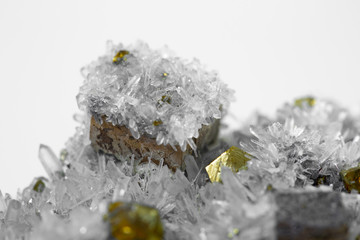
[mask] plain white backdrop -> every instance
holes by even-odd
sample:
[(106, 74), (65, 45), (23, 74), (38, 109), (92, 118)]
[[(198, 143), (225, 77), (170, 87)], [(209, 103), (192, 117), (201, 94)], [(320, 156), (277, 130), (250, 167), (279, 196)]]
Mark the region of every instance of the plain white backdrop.
[(80, 68), (104, 53), (106, 40), (128, 44), (140, 39), (148, 42), (152, 48), (158, 48), (166, 44), (182, 58), (198, 58), (209, 67), (218, 71), (222, 79), (235, 89), (237, 101), (230, 108), (232, 127), (243, 122), (255, 109), (270, 115), (285, 102), (306, 94), (333, 99), (357, 113), (360, 106), (360, 1), (305, 0), (299, 1), (256, 1), (154, 1), (36, 1), (8, 1), (0, 0), (0, 105), (1, 109), (0, 128), (0, 190), (14, 195), (18, 188), (23, 189), (37, 176), (45, 175), (37, 155), (40, 142), (48, 145), (58, 154), (65, 142), (76, 130), (72, 115), (77, 112), (76, 95), (82, 82)]

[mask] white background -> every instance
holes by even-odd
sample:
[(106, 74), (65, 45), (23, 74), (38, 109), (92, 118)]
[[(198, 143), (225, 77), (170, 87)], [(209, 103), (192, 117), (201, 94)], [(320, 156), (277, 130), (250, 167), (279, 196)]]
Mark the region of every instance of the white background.
[(82, 82), (80, 68), (104, 53), (106, 40), (128, 44), (138, 39), (148, 42), (152, 48), (158, 48), (166, 44), (183, 58), (198, 58), (209, 67), (217, 70), (224, 81), (236, 90), (237, 102), (231, 106), (232, 121), (239, 124), (257, 109), (264, 113), (271, 114), (285, 102), (306, 94), (334, 99), (357, 112), (360, 105), (359, 85), (360, 72), (360, 1), (269, 1), (177, 1), (101, 1), (97, 2), (83, 1), (8, 1), (0, 0), (0, 105), (1, 109), (0, 128), (0, 189), (13, 195), (18, 189), (27, 186), (35, 176), (45, 175), (37, 156), (39, 143), (47, 144), (58, 154), (66, 140), (74, 133), (76, 125), (71, 116), (78, 110), (75, 97)]

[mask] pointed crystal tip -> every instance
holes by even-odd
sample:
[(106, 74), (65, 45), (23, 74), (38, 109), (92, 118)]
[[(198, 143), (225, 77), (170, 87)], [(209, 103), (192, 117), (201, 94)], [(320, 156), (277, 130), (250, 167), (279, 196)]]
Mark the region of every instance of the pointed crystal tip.
[(43, 144), (40, 144), (39, 151), (39, 157), (40, 161), (42, 164), (49, 177), (52, 178), (57, 177), (63, 175), (62, 165), (61, 164), (59, 160), (51, 149), (51, 148)]

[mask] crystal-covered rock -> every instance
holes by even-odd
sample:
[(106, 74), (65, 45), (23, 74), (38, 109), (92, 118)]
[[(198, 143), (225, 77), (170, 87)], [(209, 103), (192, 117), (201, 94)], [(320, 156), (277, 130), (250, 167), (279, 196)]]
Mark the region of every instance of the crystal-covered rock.
[(106, 116), (106, 120), (114, 125), (125, 125), (131, 132), (134, 137), (138, 138), (143, 135), (148, 135), (156, 139), (160, 137), (159, 144), (179, 145), (184, 152), (188, 143), (195, 151), (197, 146), (191, 143), (193, 137), (197, 138), (201, 125), (209, 125), (209, 119), (219, 119), (225, 113), (229, 102), (232, 98), (232, 93), (220, 79), (216, 72), (209, 71), (196, 60), (187, 61), (174, 56), (167, 50), (152, 50), (144, 43), (140, 42), (125, 48), (122, 44), (116, 45), (109, 43), (108, 52), (96, 61), (85, 67), (85, 80), (77, 98), (80, 108), (88, 111), (96, 117)]

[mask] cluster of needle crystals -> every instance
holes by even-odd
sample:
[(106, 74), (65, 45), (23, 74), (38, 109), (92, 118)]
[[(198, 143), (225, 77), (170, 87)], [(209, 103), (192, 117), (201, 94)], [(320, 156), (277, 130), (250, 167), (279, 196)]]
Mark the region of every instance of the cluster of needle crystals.
[(300, 98), (281, 107), (273, 119), (259, 115), (243, 127), (229, 135), (220, 135), (215, 143), (196, 156), (186, 155), (184, 161), (186, 165), (184, 173), (181, 169), (169, 169), (164, 160), (139, 162), (135, 155), (114, 156), (95, 151), (89, 139), (90, 125), (89, 114), (101, 121), (105, 115), (107, 122), (128, 127), (135, 138), (144, 133), (157, 139), (159, 144), (191, 145), (190, 139), (195, 138), (200, 127), (220, 117), (226, 106), (231, 92), (218, 79), (215, 73), (207, 72), (195, 61), (189, 63), (174, 57), (167, 57), (168, 52), (150, 50), (147, 45), (140, 43), (134, 46), (109, 45), (109, 53), (84, 69), (85, 82), (78, 96), (79, 105), (84, 112), (75, 116), (79, 124), (75, 134), (66, 143), (60, 154), (56, 154), (46, 145), (40, 145), (39, 158), (48, 176), (38, 177), (15, 197), (0, 192), (0, 240), (20, 239), (25, 240), (83, 240), (87, 239), (106, 240), (123, 239), (136, 240), (178, 239), (182, 240), (251, 239), (360, 239), (360, 154), (359, 119), (332, 102), (312, 97)]
[(140, 42), (132, 46), (116, 45), (109, 42), (107, 54), (101, 57), (96, 61), (83, 68), (82, 73), (85, 80), (77, 97), (80, 109), (88, 111), (100, 120), (102, 116), (106, 116), (106, 120), (114, 125), (124, 125), (130, 130), (134, 138), (138, 139), (142, 135), (146, 135), (156, 139), (157, 143), (165, 145), (169, 144), (174, 147), (178, 144), (184, 152), (188, 144), (193, 150), (197, 150), (192, 138), (197, 138), (202, 125), (209, 125), (216, 119), (220, 119), (223, 111), (225, 111), (233, 94), (219, 78), (216, 72), (206, 70), (198, 60), (189, 61), (178, 58), (166, 48), (159, 50), (151, 50), (146, 43)]

